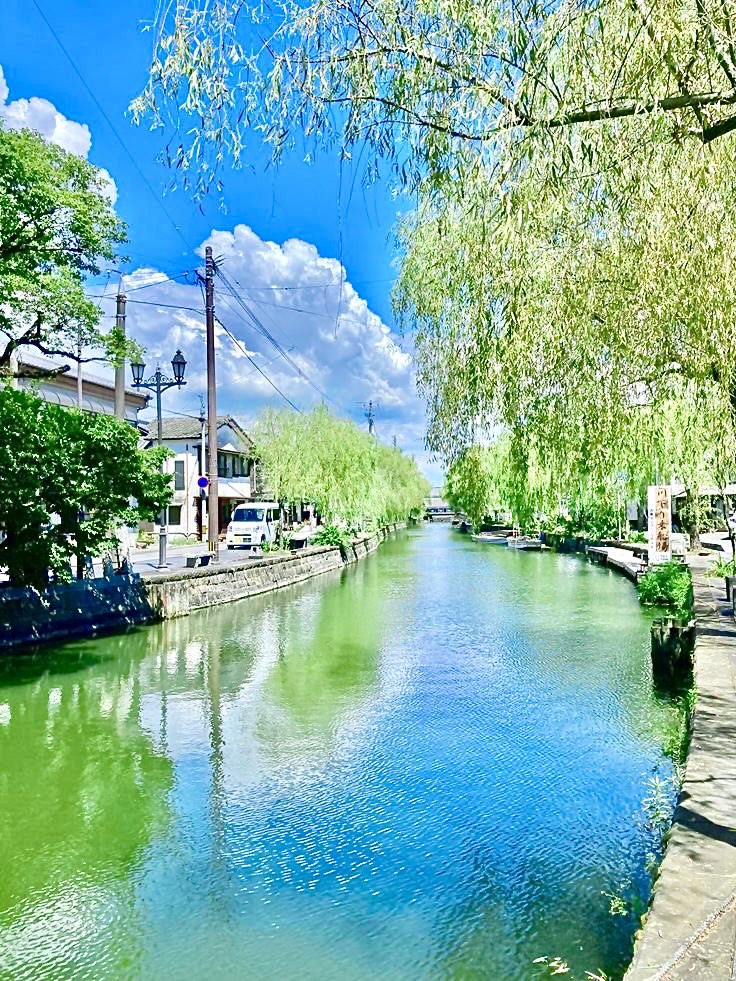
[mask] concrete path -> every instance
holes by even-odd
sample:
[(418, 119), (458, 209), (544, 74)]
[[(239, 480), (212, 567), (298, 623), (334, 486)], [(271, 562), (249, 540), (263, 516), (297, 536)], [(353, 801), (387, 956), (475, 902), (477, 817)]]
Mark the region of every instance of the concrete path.
[(710, 560), (696, 557), (690, 561), (693, 574), (696, 620), (696, 682), (698, 691), (693, 737), (688, 759), (686, 776), (649, 916), (637, 943), (634, 960), (626, 976), (627, 981), (680, 981), (687, 978), (703, 981), (732, 981), (736, 975), (736, 622), (725, 600), (723, 579), (706, 580), (704, 572)]
[[(186, 557), (207, 554), (207, 543), (196, 543), (191, 545), (181, 546), (172, 546), (167, 549), (167, 569), (162, 572), (157, 568), (158, 560), (158, 546), (148, 549), (132, 549), (130, 555), (134, 571), (145, 578), (180, 570), (186, 568)], [(260, 551), (253, 552), (249, 549), (237, 548), (229, 551), (223, 543), (219, 550), (219, 565), (229, 565), (251, 561), (257, 558), (262, 558)], [(95, 569), (98, 575), (102, 575), (102, 565), (101, 560), (95, 560)]]
[(631, 550), (610, 546), (592, 546), (587, 549), (587, 554), (590, 560), (597, 563), (614, 567), (631, 579), (636, 582), (639, 573), (644, 567), (641, 559), (633, 554)]

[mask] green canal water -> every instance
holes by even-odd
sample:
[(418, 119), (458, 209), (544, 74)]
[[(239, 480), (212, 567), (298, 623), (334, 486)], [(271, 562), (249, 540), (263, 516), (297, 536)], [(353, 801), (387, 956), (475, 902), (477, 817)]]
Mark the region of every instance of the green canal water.
[[(542, 977), (535, 957), (561, 955), (576, 978), (599, 968), (618, 978), (626, 967), (639, 907), (650, 894), (645, 865), (653, 842), (641, 808), (652, 776), (671, 773), (661, 748), (672, 713), (653, 696), (648, 659), (648, 622), (629, 583), (576, 557), (525, 553), (480, 544), (437, 524), (400, 535), (358, 566), (272, 595), (118, 636), (76, 643), (0, 663), (0, 978), (69, 978), (440, 979), (522, 979)], [(621, 896), (632, 913), (611, 915), (611, 896)]]

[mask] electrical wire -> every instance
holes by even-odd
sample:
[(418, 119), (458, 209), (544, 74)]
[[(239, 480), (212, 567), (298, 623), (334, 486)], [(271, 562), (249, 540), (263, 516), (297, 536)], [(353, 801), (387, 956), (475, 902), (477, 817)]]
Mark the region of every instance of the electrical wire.
[[(196, 313), (203, 316), (205, 312), (203, 308), (196, 308), (183, 305), (163, 303), (155, 301), (150, 301), (130, 299), (127, 302), (132, 304), (154, 306), (154, 307), (179, 310)], [(89, 298), (108, 299), (113, 299), (113, 296), (104, 297), (104, 295), (88, 294)]]
[(88, 83), (52, 25), (37, 0), (31, 0), (43, 21), (62, 52), (105, 121), (141, 179), (172, 227), (186, 247), (189, 253), (193, 250), (171, 215), (164, 205), (160, 195), (154, 189), (140, 167), (138, 163), (100, 102), (95, 93)]
[(237, 291), (227, 275), (218, 268), (216, 273), (225, 286), (229, 295), (235, 300), (256, 328), (276, 349), (297, 374), (305, 381), (324, 399), (334, 405), (339, 409), (340, 407), (328, 394), (309, 378), (303, 370), (285, 350), (277, 339), (266, 327)]
[(262, 375), (271, 386), (294, 410), (300, 414), (302, 413), (298, 406), (288, 398), (261, 367), (257, 363), (240, 340), (236, 338), (221, 320), (215, 315), (215, 320), (222, 328), (234, 344), (238, 347), (251, 363), (256, 370)]
[(178, 274), (162, 279), (152, 281), (139, 286), (126, 288), (125, 292), (126, 294), (149, 288), (171, 282), (175, 282), (182, 278), (190, 275), (191, 270), (186, 270)]

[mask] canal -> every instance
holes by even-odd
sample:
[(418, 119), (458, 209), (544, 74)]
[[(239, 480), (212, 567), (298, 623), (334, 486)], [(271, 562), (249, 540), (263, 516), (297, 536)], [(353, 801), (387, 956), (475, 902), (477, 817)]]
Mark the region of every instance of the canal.
[(74, 643), (0, 663), (0, 978), (65, 978), (460, 979), (523, 979), (547, 976), (535, 958), (561, 956), (576, 979), (598, 969), (620, 978), (630, 955), (632, 936), (650, 887), (646, 867), (654, 840), (642, 809), (652, 777), (672, 772), (662, 750), (674, 713), (652, 693), (648, 657), (648, 621), (629, 582), (573, 556), (518, 552), (478, 543), (436, 524), (401, 534), (355, 567), (277, 593), (114, 637)]

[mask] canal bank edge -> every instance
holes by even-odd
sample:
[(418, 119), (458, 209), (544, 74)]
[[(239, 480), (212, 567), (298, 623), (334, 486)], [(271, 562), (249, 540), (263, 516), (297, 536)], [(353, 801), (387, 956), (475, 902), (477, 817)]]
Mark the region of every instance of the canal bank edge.
[(41, 592), (28, 588), (8, 588), (0, 590), (0, 654), (44, 643), (119, 631), (130, 627), (183, 616), (206, 607), (221, 605), (295, 584), (358, 561), (375, 550), (387, 536), (407, 526), (399, 522), (384, 527), (370, 535), (355, 539), (342, 553), (339, 547), (309, 547), (293, 553), (279, 553), (232, 564), (159, 573), (145, 579), (138, 576), (88, 580), (53, 586)]
[(733, 978), (736, 950), (736, 784), (736, 626), (731, 609), (717, 591), (722, 581), (706, 579), (706, 565), (695, 562), (690, 564), (693, 578), (695, 633), (694, 666), (697, 695), (686, 773), (649, 911), (636, 940), (633, 961), (625, 977), (627, 981), (677, 981), (687, 977), (707, 981), (729, 981)]

